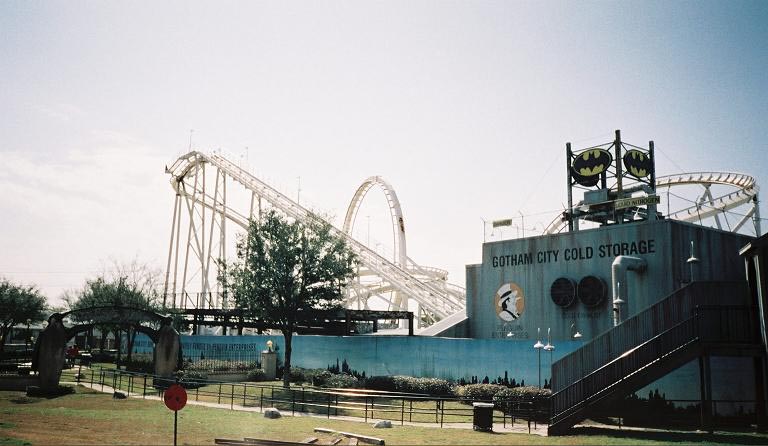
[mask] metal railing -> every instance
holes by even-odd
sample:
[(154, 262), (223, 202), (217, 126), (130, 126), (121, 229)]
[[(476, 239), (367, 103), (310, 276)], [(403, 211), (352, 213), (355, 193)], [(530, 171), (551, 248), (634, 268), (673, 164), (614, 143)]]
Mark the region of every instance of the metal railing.
[(668, 330), (691, 317), (694, 308), (698, 306), (723, 304), (736, 305), (748, 305), (748, 294), (745, 282), (694, 282), (680, 289), (669, 296), (593, 339), (580, 348), (558, 360), (552, 366), (552, 388), (553, 394), (564, 389), (633, 348)]
[[(626, 352), (563, 389), (553, 394), (551, 399), (552, 415), (551, 424), (554, 424), (575, 413), (590, 404), (620, 389), (622, 384), (638, 377), (639, 373), (651, 371), (651, 367), (673, 358), (676, 353), (684, 351), (688, 346), (707, 344), (751, 344), (758, 342), (759, 336), (753, 316), (753, 308), (745, 306), (729, 306), (715, 305), (694, 307), (692, 311), (692, 316), (658, 335)], [(628, 392), (634, 389), (621, 389)]]
[[(442, 397), (410, 393), (377, 391), (362, 389), (329, 389), (305, 386), (286, 388), (275, 385), (255, 383), (203, 381), (182, 381), (178, 382), (187, 388), (188, 400), (214, 403), (219, 406), (228, 406), (231, 410), (243, 408), (273, 408), (294, 413), (310, 413), (328, 417), (346, 416), (359, 418), (366, 421), (372, 418), (402, 423), (435, 423), (442, 427), (447, 423), (473, 423), (473, 402), (488, 402), (492, 401), (450, 397)], [(121, 370), (95, 367), (78, 376), (77, 383), (88, 383), (92, 388), (103, 391), (110, 388), (124, 392), (126, 396), (147, 397), (162, 397), (163, 390), (177, 381), (173, 379), (156, 377), (152, 375)], [(493, 421), (506, 427), (522, 421), (535, 429), (537, 424), (548, 419), (548, 405), (546, 400), (516, 400), (495, 401)]]

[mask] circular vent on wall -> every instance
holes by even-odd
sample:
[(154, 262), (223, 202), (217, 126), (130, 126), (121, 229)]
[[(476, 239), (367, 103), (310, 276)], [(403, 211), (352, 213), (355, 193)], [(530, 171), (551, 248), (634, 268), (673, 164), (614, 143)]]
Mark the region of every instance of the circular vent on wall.
[(606, 293), (606, 286), (602, 279), (594, 276), (586, 276), (578, 283), (578, 297), (585, 306), (590, 307), (595, 307), (599, 305), (604, 301)]
[(576, 298), (576, 282), (568, 278), (562, 277), (557, 279), (552, 283), (551, 290), (551, 298), (554, 303), (562, 308), (566, 308), (573, 304)]

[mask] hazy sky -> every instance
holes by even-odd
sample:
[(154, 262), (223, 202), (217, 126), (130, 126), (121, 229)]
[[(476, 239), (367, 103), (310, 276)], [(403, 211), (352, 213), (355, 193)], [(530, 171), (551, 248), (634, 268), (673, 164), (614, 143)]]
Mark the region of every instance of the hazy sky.
[[(300, 176), (302, 201), (341, 217), (357, 186), (369, 175), (383, 175), (396, 189), (405, 213), (409, 256), (421, 264), (449, 269), (452, 281), (463, 284), (464, 265), (479, 262), (484, 220), (524, 215), (529, 231), (547, 224), (565, 203), (564, 143), (571, 140), (578, 147), (610, 141), (616, 128), (630, 144), (656, 143), (659, 175), (687, 171), (736, 171), (751, 174), (767, 188), (768, 92), (768, 2), (723, 1), (505, 2), (476, 1), (155, 2), (7, 1), (0, 2), (0, 241), (0, 276), (39, 286), (50, 299), (81, 285), (112, 259), (125, 263), (134, 259), (165, 268), (174, 194), (163, 169), (188, 148), (191, 128), (195, 149), (222, 149), (291, 195), (296, 195)], [(374, 209), (381, 196), (374, 194), (360, 215), (371, 215), (371, 237), (389, 229)]]

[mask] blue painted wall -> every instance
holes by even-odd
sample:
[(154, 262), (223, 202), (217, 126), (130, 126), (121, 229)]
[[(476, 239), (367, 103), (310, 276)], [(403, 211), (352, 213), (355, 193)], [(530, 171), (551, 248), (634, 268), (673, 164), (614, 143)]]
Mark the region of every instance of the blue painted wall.
[[(464, 379), (469, 381), (473, 375), (482, 380), (486, 375), (492, 380), (497, 377), (504, 377), (507, 371), (508, 379), (523, 380), (529, 385), (537, 385), (539, 357), (530, 340), (448, 338), (408, 336), (361, 336), (343, 337), (294, 335), (292, 363), (297, 366), (307, 368), (323, 368), (345, 360), (352, 369), (367, 376), (380, 375), (404, 375), (441, 378), (455, 380)], [(192, 336), (182, 335), (183, 357), (197, 360), (202, 355), (207, 358), (242, 360), (258, 357), (258, 352), (264, 349), (267, 340), (271, 340), (284, 351), (283, 336)], [(578, 348), (582, 342), (572, 341), (561, 341), (556, 344), (551, 359), (556, 360)], [(541, 352), (541, 382), (549, 379), (550, 353)], [(146, 336), (136, 340), (136, 351), (148, 353), (152, 351), (152, 343)]]

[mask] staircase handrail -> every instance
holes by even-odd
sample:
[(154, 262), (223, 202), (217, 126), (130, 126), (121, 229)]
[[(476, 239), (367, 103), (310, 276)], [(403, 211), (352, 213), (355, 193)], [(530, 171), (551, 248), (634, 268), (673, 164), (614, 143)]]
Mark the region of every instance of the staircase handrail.
[(552, 364), (552, 391), (558, 392), (631, 349), (675, 326), (689, 317), (694, 307), (698, 305), (722, 304), (725, 295), (729, 298), (728, 304), (746, 304), (748, 297), (746, 290), (746, 282), (718, 281), (699, 281), (690, 283), (618, 325), (607, 330), (571, 353)]
[(554, 424), (585, 406), (608, 395), (621, 383), (631, 378), (652, 365), (660, 362), (697, 341), (714, 344), (723, 342), (747, 344), (756, 342), (759, 337), (753, 319), (749, 317), (754, 308), (746, 305), (697, 305), (693, 309), (690, 317), (619, 356), (565, 388), (551, 395), (551, 424)]

